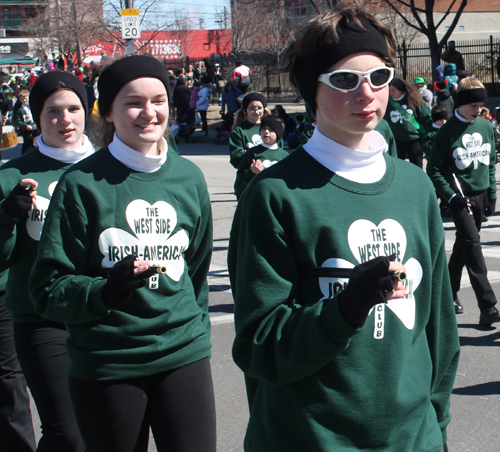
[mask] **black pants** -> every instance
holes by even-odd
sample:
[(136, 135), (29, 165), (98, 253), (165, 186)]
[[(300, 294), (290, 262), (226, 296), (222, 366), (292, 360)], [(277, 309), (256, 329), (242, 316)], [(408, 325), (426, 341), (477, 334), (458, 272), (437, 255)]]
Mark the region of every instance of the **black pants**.
[(416, 140), (410, 141), (404, 141), (396, 140), (396, 144), (398, 156), (399, 159), (405, 160), (408, 156), (409, 161), (414, 164), (418, 166), (419, 168), (423, 168), (423, 151), (421, 145), (420, 139)]
[(27, 385), (17, 357), (14, 343), (13, 326), (9, 311), (4, 306), (4, 294), (0, 294), (0, 452), (35, 452), (35, 438), (32, 423)]
[(42, 437), (39, 442), (37, 452), (79, 452), (84, 451), (84, 444), (78, 429), (72, 403), (69, 395), (67, 370), (69, 361), (65, 349), (65, 344), (68, 334), (63, 324), (49, 321), (39, 322), (14, 322), (14, 337), (19, 360), (35, 402), (40, 417), (42, 430)]
[(479, 233), (480, 229), (485, 205), (488, 198), (486, 191), (477, 195), (465, 195), (471, 202), (473, 215), (469, 215), (468, 209), (458, 211), (452, 204), (448, 205), (456, 227), (456, 238), (448, 265), (453, 295), (455, 300), (460, 287), (462, 272), (464, 265), (466, 266), (472, 286), (476, 296), (479, 307), (481, 311), (495, 305), (497, 301), (495, 295), (487, 277), (487, 270), (481, 246)]
[(207, 114), (207, 110), (198, 110), (202, 123), (202, 131), (207, 132), (208, 132)]
[(152, 430), (158, 452), (216, 452), (216, 444), (215, 405), (210, 363), (208, 358), (171, 371), (165, 372), (156, 375), (120, 380), (107, 380), (91, 381), (69, 377), (70, 391), (77, 415), (77, 420), (88, 452), (147, 452), (148, 446), (149, 425)]

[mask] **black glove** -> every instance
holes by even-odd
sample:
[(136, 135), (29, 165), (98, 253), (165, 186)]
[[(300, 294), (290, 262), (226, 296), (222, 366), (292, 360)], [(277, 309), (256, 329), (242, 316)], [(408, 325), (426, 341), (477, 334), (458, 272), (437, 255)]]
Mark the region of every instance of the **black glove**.
[(114, 265), (109, 273), (107, 282), (103, 291), (103, 301), (108, 307), (113, 308), (122, 303), (127, 302), (130, 298), (133, 290), (143, 287), (146, 283), (143, 274), (137, 275), (134, 274), (134, 263), (137, 259), (137, 256), (133, 255), (129, 255)]
[(496, 199), (488, 199), (487, 203), (485, 207), (485, 214), (486, 216), (490, 216), (495, 212), (496, 204)]
[(5, 199), (2, 204), (3, 209), (5, 213), (9, 216), (14, 219), (19, 219), (26, 213), (30, 211), (32, 203), (32, 198), (30, 195), (32, 192), (32, 190), (24, 188), (19, 183), (10, 193)]
[(379, 257), (358, 265), (353, 268), (348, 284), (339, 296), (339, 308), (342, 315), (348, 324), (356, 328), (364, 324), (372, 307), (380, 303), (387, 303), (386, 292), (394, 289), (392, 273), (389, 270), (389, 262), (395, 260), (395, 253), (389, 257), (383, 256)]
[(459, 211), (461, 211), (467, 208), (468, 200), (461, 195), (462, 194), (457, 193), (451, 200), (449, 204), (454, 208)]

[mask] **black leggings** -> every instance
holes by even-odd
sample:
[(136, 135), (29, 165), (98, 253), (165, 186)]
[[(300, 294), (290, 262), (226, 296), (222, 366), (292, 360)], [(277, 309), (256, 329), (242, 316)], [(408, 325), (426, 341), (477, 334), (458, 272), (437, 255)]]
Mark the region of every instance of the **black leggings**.
[(83, 380), (69, 376), (69, 386), (77, 417), (77, 421), (85, 443), (87, 452), (146, 452), (148, 448), (149, 425), (152, 430), (158, 452), (216, 452), (216, 440), (215, 405), (210, 362), (208, 358), (171, 371), (149, 376), (116, 380)]
[(69, 360), (66, 354), (65, 345), (68, 334), (63, 324), (48, 321), (38, 322), (14, 322), (14, 337), (18, 358), (37, 407), (41, 422), (42, 435), (37, 448), (37, 452), (84, 452), (84, 444), (78, 429), (68, 388), (67, 371)]
[(9, 311), (4, 306), (4, 296), (3, 293), (0, 297), (0, 451), (5, 452), (35, 452), (35, 437), (33, 429), (27, 385), (17, 357), (14, 343), (13, 326)]
[(398, 154), (398, 158), (404, 160), (408, 157), (409, 161), (414, 164), (418, 166), (419, 168), (423, 168), (423, 152), (420, 139), (409, 141), (404, 141), (396, 140), (396, 145)]

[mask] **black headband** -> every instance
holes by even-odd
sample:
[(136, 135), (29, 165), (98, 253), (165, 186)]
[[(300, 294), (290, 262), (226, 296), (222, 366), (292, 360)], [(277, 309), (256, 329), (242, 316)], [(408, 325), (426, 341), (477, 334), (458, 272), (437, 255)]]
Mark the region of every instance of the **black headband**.
[(283, 123), (277, 119), (271, 116), (267, 116), (262, 118), (260, 126), (260, 130), (264, 127), (268, 127), (272, 129), (276, 132), (277, 137), (277, 141), (278, 141), (282, 138), (284, 130)]
[(155, 78), (159, 79), (164, 85), (169, 99), (171, 99), (170, 92), (170, 83), (167, 71), (164, 65), (158, 60), (153, 57), (145, 55), (130, 55), (117, 60), (108, 66), (101, 72), (98, 82), (99, 99), (98, 97), (99, 112), (102, 117), (106, 117), (109, 113), (113, 102), (116, 96), (126, 83), (135, 79), (144, 77)]
[(474, 103), (478, 103), (481, 102), (485, 103), (487, 99), (487, 92), (485, 88), (475, 88), (471, 89), (467, 89), (460, 91), (456, 93), (457, 107)]
[(302, 96), (312, 109), (314, 114), (316, 109), (316, 92), (318, 84), (318, 77), (322, 74), (327, 72), (329, 68), (342, 59), (352, 54), (362, 52), (372, 52), (392, 62), (384, 36), (380, 32), (372, 23), (370, 20), (363, 18), (358, 18), (364, 29), (351, 22), (345, 16), (340, 19), (337, 28), (338, 42), (327, 42), (319, 44), (317, 50), (312, 50), (306, 55), (298, 56), (296, 78), (299, 90)]
[(435, 123), (440, 120), (443, 119), (448, 119), (448, 114), (446, 110), (440, 110), (442, 111), (438, 111), (432, 114), (432, 121)]

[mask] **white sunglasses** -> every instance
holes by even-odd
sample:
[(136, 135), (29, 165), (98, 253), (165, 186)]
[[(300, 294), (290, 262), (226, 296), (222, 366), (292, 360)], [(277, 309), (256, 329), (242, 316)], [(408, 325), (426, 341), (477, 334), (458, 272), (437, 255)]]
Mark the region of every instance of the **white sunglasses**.
[(375, 68), (367, 72), (363, 72), (352, 70), (339, 70), (328, 73), (321, 74), (318, 78), (318, 80), (337, 90), (344, 91), (352, 91), (356, 90), (364, 79), (367, 79), (370, 85), (374, 89), (379, 89), (388, 85), (393, 80), (395, 69), (384, 66)]

